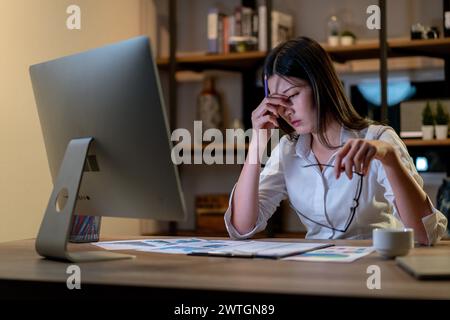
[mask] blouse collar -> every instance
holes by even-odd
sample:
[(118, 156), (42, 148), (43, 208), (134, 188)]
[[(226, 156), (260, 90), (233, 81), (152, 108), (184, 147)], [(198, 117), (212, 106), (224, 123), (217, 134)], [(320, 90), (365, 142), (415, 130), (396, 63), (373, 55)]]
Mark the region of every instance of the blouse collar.
[[(310, 133), (299, 135), (299, 136), (295, 146), (295, 154), (300, 157), (307, 158), (311, 150), (311, 141), (312, 135)], [(346, 128), (343, 126), (341, 126), (340, 135), (340, 145), (344, 145), (349, 139), (354, 138), (361, 138), (360, 131), (358, 131)]]

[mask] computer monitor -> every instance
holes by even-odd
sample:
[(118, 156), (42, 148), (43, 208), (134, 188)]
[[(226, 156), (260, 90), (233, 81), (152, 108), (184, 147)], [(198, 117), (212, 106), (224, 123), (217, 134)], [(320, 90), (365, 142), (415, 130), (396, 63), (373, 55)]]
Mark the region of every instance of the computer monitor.
[(171, 159), (171, 147), (170, 132), (156, 66), (152, 57), (149, 40), (145, 37), (138, 37), (111, 45), (31, 66), (30, 74), (54, 187), (36, 241), (37, 252), (44, 257), (78, 262), (82, 261), (126, 258), (130, 256), (103, 251), (85, 252), (68, 252), (67, 247), (71, 221), (74, 214), (117, 217), (142, 218), (173, 221), (185, 219), (186, 212), (177, 169)]

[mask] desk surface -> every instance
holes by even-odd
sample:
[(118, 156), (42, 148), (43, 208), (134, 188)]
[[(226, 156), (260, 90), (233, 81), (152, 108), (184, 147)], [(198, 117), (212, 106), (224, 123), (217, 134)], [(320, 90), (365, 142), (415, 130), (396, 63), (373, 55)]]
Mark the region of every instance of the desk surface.
[[(209, 292), (261, 294), (298, 296), (335, 297), (422, 299), (450, 299), (450, 280), (419, 281), (398, 267), (393, 260), (384, 260), (375, 253), (351, 263), (304, 262), (257, 259), (246, 259), (211, 257), (202, 257), (168, 254), (130, 252), (137, 255), (137, 259), (105, 262), (80, 263), (82, 286), (94, 285), (99, 287), (118, 286), (123, 291), (137, 289), (142, 291), (162, 289), (171, 290), (185, 290)], [(5, 286), (25, 290), (32, 288), (35, 294), (39, 294), (38, 288), (46, 284), (67, 291), (66, 284), (67, 277), (66, 268), (71, 264), (41, 259), (34, 250), (34, 239), (0, 244), (0, 293)], [(443, 255), (450, 254), (450, 241), (444, 241), (433, 247), (419, 247), (412, 250), (410, 255)], [(368, 276), (366, 268), (370, 265), (378, 265), (381, 270), (381, 290), (369, 290), (366, 284)], [(355, 245), (370, 246), (372, 241), (346, 240), (332, 241), (338, 245)], [(70, 246), (75, 250), (98, 250), (98, 248), (88, 244)], [(269, 239), (269, 241), (296, 241), (293, 239)]]

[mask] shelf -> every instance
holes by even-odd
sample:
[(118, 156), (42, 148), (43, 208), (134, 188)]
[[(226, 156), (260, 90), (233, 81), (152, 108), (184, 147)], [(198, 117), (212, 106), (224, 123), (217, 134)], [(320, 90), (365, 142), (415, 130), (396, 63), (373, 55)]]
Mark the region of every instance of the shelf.
[(450, 38), (440, 38), (438, 39), (410, 40), (402, 40), (388, 41), (388, 44), (392, 51), (394, 51), (397, 55), (406, 56), (423, 56), (439, 58), (450, 58)]
[(450, 139), (440, 140), (434, 139), (430, 140), (416, 139), (403, 139), (403, 141), (407, 147), (423, 147), (434, 146), (441, 147), (450, 146)]
[[(442, 70), (446, 64), (442, 59), (427, 57), (418, 57), (410, 56), (408, 57), (393, 57), (387, 60), (387, 67), (389, 71), (398, 71), (425, 70), (437, 69)], [(348, 61), (343, 64), (335, 63), (335, 68), (338, 74), (338, 75), (377, 72), (380, 70), (380, 63), (379, 59), (368, 59), (364, 60), (358, 60)]]
[[(426, 39), (420, 40), (398, 39), (388, 40), (388, 57), (421, 56), (439, 58), (449, 58), (450, 54), (450, 38), (441, 38), (437, 39)], [(373, 42), (363, 43), (359, 43), (349, 46), (343, 46), (331, 47), (327, 45), (323, 45), (324, 49), (329, 53), (333, 60), (340, 62), (344, 62), (352, 60), (369, 59), (379, 58), (379, 44), (377, 40)]]
[[(234, 70), (240, 70), (248, 68), (252, 68), (262, 63), (266, 57), (266, 52), (255, 51), (253, 52), (222, 54), (196, 54), (177, 57), (177, 70), (192, 70), (201, 71), (207, 69)], [(388, 40), (388, 57), (421, 56), (439, 58), (450, 58), (450, 38), (441, 38), (439, 39), (411, 40), (407, 39), (398, 39)], [(323, 45), (324, 49), (328, 52), (334, 61), (339, 62), (344, 62), (352, 60), (373, 59), (379, 58), (379, 45), (377, 41), (372, 42), (360, 43), (349, 46), (343, 46), (331, 47), (327, 45)], [(161, 68), (167, 68), (169, 64), (169, 58), (157, 58), (157, 65)]]
[(379, 47), (378, 42), (373, 42), (369, 43), (357, 43), (353, 45), (349, 46), (339, 46), (333, 47), (326, 45), (322, 45), (334, 61), (342, 63), (352, 60), (368, 59), (372, 59), (379, 58)]
[[(234, 70), (241, 70), (247, 68), (252, 68), (262, 63), (266, 56), (266, 52), (254, 51), (249, 52), (222, 54), (197, 54), (177, 57), (177, 70), (190, 70), (201, 71), (207, 69)], [(161, 68), (167, 68), (169, 64), (169, 58), (157, 58), (157, 65)]]

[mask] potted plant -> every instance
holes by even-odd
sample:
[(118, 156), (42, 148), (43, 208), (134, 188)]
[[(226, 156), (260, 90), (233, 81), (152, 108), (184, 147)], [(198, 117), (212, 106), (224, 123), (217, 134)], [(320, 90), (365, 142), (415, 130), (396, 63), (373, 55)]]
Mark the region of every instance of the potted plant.
[(353, 45), (355, 42), (356, 38), (355, 34), (350, 31), (346, 30), (341, 33), (341, 37), (340, 42), (341, 40), (341, 45), (346, 46)]
[(426, 140), (433, 139), (434, 131), (434, 118), (430, 105), (429, 101), (428, 101), (423, 111), (422, 112), (422, 139)]
[(436, 138), (439, 139), (447, 139), (448, 133), (449, 114), (445, 111), (444, 110), (442, 103), (438, 100), (437, 105), (435, 120), (435, 126)]

